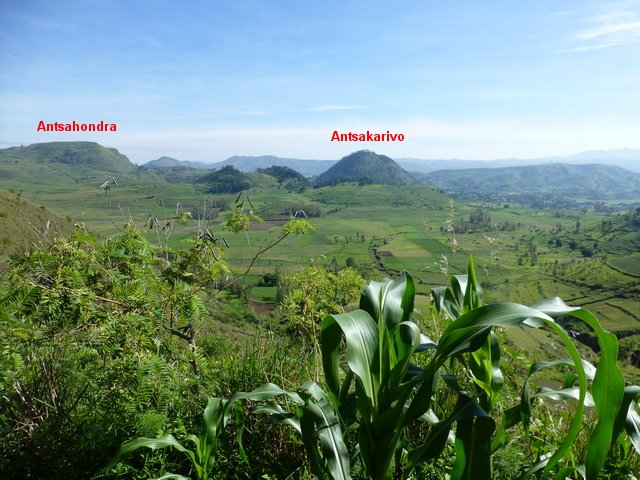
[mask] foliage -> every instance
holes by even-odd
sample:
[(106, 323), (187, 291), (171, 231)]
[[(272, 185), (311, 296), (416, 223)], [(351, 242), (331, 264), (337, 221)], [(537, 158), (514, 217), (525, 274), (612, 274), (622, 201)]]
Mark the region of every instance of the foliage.
[(306, 339), (313, 342), (318, 339), (319, 326), (326, 315), (332, 313), (343, 313), (346, 305), (355, 300), (362, 287), (363, 282), (354, 268), (345, 268), (335, 273), (328, 271), (314, 263), (309, 266), (293, 274), (284, 276), (280, 281), (281, 297), (280, 307), (284, 315), (292, 326)]
[[(547, 397), (557, 401), (577, 401), (566, 432), (552, 451), (541, 453), (526, 475), (542, 470), (549, 473), (567, 456), (582, 426), (585, 406), (595, 406), (597, 422), (589, 438), (584, 466), (564, 465), (558, 472), (584, 471), (586, 479), (596, 479), (605, 464), (608, 448), (615, 444), (623, 428), (627, 428), (633, 442), (639, 432), (633, 399), (637, 394), (637, 387), (625, 389), (622, 374), (616, 364), (617, 342), (612, 334), (603, 330), (594, 316), (585, 310), (568, 307), (558, 299), (542, 302), (532, 308), (516, 304), (484, 305), (471, 261), (468, 276), (453, 276), (450, 287), (433, 290), (437, 309), (452, 319), (437, 344), (422, 334), (410, 319), (413, 308), (415, 287), (410, 276), (404, 275), (392, 281), (372, 282), (363, 292), (359, 309), (346, 314), (328, 315), (322, 325), (322, 352), (327, 393), (314, 382), (306, 382), (298, 392), (288, 392), (272, 384), (266, 384), (250, 393), (232, 395), (229, 405), (239, 399), (268, 400), (255, 413), (268, 413), (292, 427), (301, 435), (313, 473), (320, 478), (351, 478), (352, 461), (357, 460), (367, 479), (387, 479), (408, 474), (422, 463), (436, 459), (444, 453), (449, 435), (455, 437), (455, 458), (450, 473), (452, 479), (492, 478), (492, 454), (505, 445), (505, 432), (520, 422), (528, 429), (535, 399)], [(500, 346), (493, 329), (513, 325), (536, 327), (546, 325), (561, 338), (572, 358), (534, 363), (523, 386), (521, 402), (503, 411), (500, 425), (491, 417), (504, 381), (500, 368)], [(567, 334), (551, 317), (568, 314), (585, 322), (595, 330), (603, 353), (596, 369), (582, 359)], [(542, 389), (531, 393), (529, 378), (541, 369), (559, 365), (570, 366), (575, 370), (567, 377), (561, 390)], [(416, 421), (429, 423), (426, 435), (417, 442), (411, 442), (406, 429)], [(346, 433), (355, 429), (358, 445), (351, 456), (348, 451)], [(413, 355), (422, 352), (432, 352), (421, 367), (411, 363)], [(449, 391), (456, 397), (455, 404), (439, 402), (442, 390)], [(346, 350), (346, 373), (341, 373), (340, 360), (343, 344)], [(588, 377), (594, 380), (588, 395)], [(279, 403), (272, 401), (278, 397), (287, 400)]]
[[(182, 430), (190, 424), (201, 401), (221, 386), (219, 366), (223, 361), (216, 357), (208, 357), (198, 344), (202, 331), (207, 331), (209, 312), (203, 299), (205, 290), (210, 296), (226, 285), (231, 271), (224, 259), (221, 241), (204, 226), (186, 250), (160, 248), (149, 243), (135, 227), (127, 225), (120, 236), (99, 242), (84, 230), (67, 239), (56, 239), (47, 247), (13, 259), (7, 286), (0, 290), (0, 428), (0, 468), (3, 478), (87, 478), (106, 463), (115, 447), (134, 434), (155, 435), (172, 427)], [(283, 228), (274, 244), (306, 232), (311, 226), (304, 220), (292, 218)], [(253, 255), (254, 261), (273, 245), (265, 242)], [(246, 214), (241, 205), (234, 211), (240, 218)]]
[(88, 473), (107, 460), (110, 447), (121, 442), (127, 431), (135, 431), (144, 419), (155, 412), (161, 426), (168, 417), (190, 408), (184, 394), (197, 386), (199, 365), (194, 335), (207, 311), (199, 295), (201, 287), (189, 281), (188, 264), (168, 264), (157, 250), (144, 240), (135, 228), (129, 227), (122, 236), (99, 244), (88, 234), (79, 234), (72, 240), (56, 239), (47, 250), (40, 250), (15, 260), (8, 294), (0, 300), (0, 309), (6, 314), (0, 346), (2, 366), (0, 434), (3, 440), (0, 468), (6, 478), (20, 478), (46, 475), (52, 478), (86, 478)]
[[(185, 438), (195, 446), (193, 450), (182, 445), (170, 434), (154, 439), (143, 437), (138, 438), (122, 445), (107, 467), (112, 467), (124, 456), (140, 448), (145, 447), (155, 450), (171, 447), (185, 454), (190, 461), (195, 471), (195, 479), (200, 480), (209, 480), (215, 462), (215, 458), (220, 444), (221, 438), (225, 432), (225, 427), (228, 417), (222, 416), (225, 409), (225, 403), (222, 399), (212, 397), (209, 400), (203, 416), (201, 433), (197, 436), (192, 434)], [(187, 477), (176, 474), (163, 474), (161, 478), (187, 479)]]

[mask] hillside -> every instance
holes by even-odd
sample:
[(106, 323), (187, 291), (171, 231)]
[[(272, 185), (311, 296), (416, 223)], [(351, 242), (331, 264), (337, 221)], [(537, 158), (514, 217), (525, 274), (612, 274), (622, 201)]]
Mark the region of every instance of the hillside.
[(442, 170), (431, 173), (425, 176), (424, 182), (456, 195), (461, 195), (465, 198), (472, 196), (479, 198), (516, 193), (521, 194), (527, 193), (536, 194), (551, 193), (592, 200), (625, 199), (638, 199), (640, 195), (640, 174), (614, 166), (597, 164), (576, 165), (566, 164), (547, 164), (543, 165), (520, 166), (496, 168), (480, 168), (456, 170)]
[[(15, 193), (0, 189), (0, 250), (3, 255), (13, 255), (28, 250), (33, 243), (38, 244), (44, 240), (53, 238), (57, 236), (67, 236), (73, 231), (73, 224), (70, 219), (61, 216), (44, 207), (40, 207), (23, 199), (19, 193)], [(4, 261), (0, 257), (0, 264)]]
[(138, 168), (124, 155), (119, 153), (116, 149), (108, 148), (93, 142), (51, 142), (19, 147), (14, 147), (0, 150), (0, 180), (31, 184), (38, 183), (85, 183), (110, 176), (133, 173)]
[(416, 182), (414, 178), (404, 170), (390, 158), (383, 155), (379, 155), (374, 152), (366, 150), (362, 150), (351, 154), (341, 159), (338, 163), (322, 174), (316, 179), (315, 186), (319, 187), (329, 185), (333, 185), (346, 182), (358, 182), (362, 184), (385, 184), (392, 185), (411, 184)]

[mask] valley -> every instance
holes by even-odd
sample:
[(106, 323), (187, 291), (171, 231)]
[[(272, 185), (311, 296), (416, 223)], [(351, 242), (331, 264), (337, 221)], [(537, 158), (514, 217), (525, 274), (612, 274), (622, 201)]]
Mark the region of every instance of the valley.
[[(388, 367), (406, 401), (423, 404), (422, 389), (434, 384), (437, 391), (427, 395), (449, 431), (456, 412), (451, 395), (460, 399), (475, 391), (483, 406), (472, 415), (509, 430), (510, 441), (489, 454), (500, 478), (516, 478), (543, 453), (559, 446), (584, 459), (581, 443), (594, 441), (593, 398), (601, 399), (604, 391), (635, 392), (640, 379), (640, 210), (631, 173), (620, 183), (599, 184), (601, 195), (587, 196), (578, 188), (556, 191), (545, 166), (526, 171), (531, 185), (548, 184), (544, 191), (527, 191), (519, 170), (507, 170), (512, 196), (500, 189), (506, 177), (458, 172), (433, 173), (450, 182), (447, 187), (427, 185), (389, 158), (367, 150), (353, 153), (308, 177), (285, 165), (259, 165), (255, 171), (243, 171), (229, 162), (219, 168), (195, 168), (164, 159), (164, 166), (136, 166), (117, 151), (89, 142), (56, 143), (0, 150), (0, 329), (1, 396), (0, 407), (0, 470), (11, 478), (147, 478), (175, 470), (190, 476), (190, 466), (167, 450), (120, 457), (126, 441), (148, 446), (176, 445), (167, 432), (188, 440), (203, 414), (207, 423), (216, 402), (238, 397), (265, 401), (265, 388), (281, 396), (281, 384), (295, 401), (306, 388), (322, 407), (329, 376), (345, 379), (344, 393), (359, 399), (365, 391), (339, 372), (356, 364), (349, 357), (364, 333), (370, 354), (415, 353), (415, 363), (399, 376)], [(301, 441), (292, 431), (250, 411), (244, 403), (245, 419), (237, 432), (254, 464), (243, 463), (236, 443), (222, 439), (213, 478), (256, 478), (257, 470), (282, 479), (308, 470)], [(629, 429), (598, 467), (606, 472), (635, 471), (639, 459), (630, 449), (638, 428)], [(452, 467), (438, 460), (415, 465), (416, 478), (442, 478)], [(568, 309), (555, 303), (537, 306), (539, 301), (557, 296), (580, 311), (557, 318), (562, 330), (541, 309)], [(406, 446), (421, 444), (420, 436), (441, 435), (432, 425), (416, 421), (407, 430)], [(576, 168), (583, 183), (594, 182), (610, 167)], [(331, 337), (334, 326), (348, 329), (346, 363), (338, 359), (343, 336)], [(509, 425), (503, 412), (533, 408), (535, 424), (522, 415)], [(393, 330), (372, 316), (384, 301), (383, 318), (395, 317)], [(454, 446), (443, 440), (436, 455), (453, 459)], [(580, 390), (585, 393), (586, 415), (574, 409)], [(411, 376), (419, 370), (443, 378), (436, 382)], [(522, 323), (545, 317), (546, 326), (530, 328)], [(381, 327), (390, 347), (376, 349)], [(239, 425), (222, 425), (212, 442)], [(619, 411), (634, 416), (635, 404), (627, 403)], [(262, 403), (281, 417), (284, 406)], [(366, 375), (378, 368), (378, 359), (361, 370)], [(596, 413), (604, 418), (610, 404), (600, 404)], [(354, 431), (344, 430), (346, 442), (355, 442)], [(337, 361), (332, 374), (324, 358)]]
[[(469, 182), (469, 190), (457, 200), (432, 186), (417, 184), (385, 185), (349, 178), (334, 180), (332, 186), (310, 187), (255, 171), (244, 174), (249, 188), (239, 193), (208, 193), (206, 184), (197, 181), (207, 170), (170, 166), (149, 169), (125, 163), (120, 155), (99, 146), (76, 146), (56, 155), (42, 146), (33, 156), (20, 157), (14, 148), (0, 156), (0, 187), (37, 205), (43, 205), (104, 236), (112, 235), (129, 223), (136, 225), (152, 243), (174, 247), (187, 246), (196, 233), (205, 227), (225, 244), (225, 258), (238, 275), (252, 262), (250, 273), (236, 282), (235, 289), (259, 311), (270, 311), (276, 301), (278, 286), (262, 286), (261, 279), (269, 274), (285, 275), (314, 264), (333, 271), (352, 264), (365, 280), (393, 277), (406, 270), (416, 279), (419, 302), (427, 310), (431, 287), (446, 284), (449, 275), (465, 273), (468, 257), (473, 256), (489, 301), (514, 301), (529, 304), (546, 297), (559, 296), (570, 304), (590, 308), (622, 341), (620, 356), (626, 363), (637, 364), (640, 353), (640, 290), (637, 283), (640, 272), (640, 231), (636, 211), (614, 207), (601, 211), (581, 205), (575, 208), (547, 203), (543, 208), (534, 203), (482, 197), (485, 188), (491, 189), (491, 176), (480, 175), (487, 188)], [(309, 219), (314, 228), (307, 235), (278, 244), (254, 260), (256, 250), (277, 237), (280, 227), (292, 216)], [(241, 203), (245, 209), (261, 218), (244, 234), (232, 234), (223, 227), (231, 209)], [(534, 350), (544, 347), (539, 343), (523, 347)], [(114, 178), (107, 190), (98, 187)], [(89, 152), (94, 161), (80, 160)], [(629, 174), (625, 188), (634, 184)], [(581, 191), (575, 189), (577, 202)]]

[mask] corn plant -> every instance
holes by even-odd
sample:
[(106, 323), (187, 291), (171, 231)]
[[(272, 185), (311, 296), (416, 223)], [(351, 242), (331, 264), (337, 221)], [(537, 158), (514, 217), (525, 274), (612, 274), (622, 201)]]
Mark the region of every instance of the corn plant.
[[(345, 314), (328, 315), (322, 324), (321, 349), (327, 392), (315, 384), (306, 384), (307, 395), (285, 392), (271, 383), (243, 396), (249, 398), (287, 396), (287, 403), (271, 401), (258, 409), (258, 413), (269, 413), (295, 427), (302, 436), (314, 474), (321, 478), (350, 478), (350, 462), (359, 461), (367, 479), (386, 480), (402, 469), (405, 473), (442, 455), (451, 432), (455, 437), (455, 458), (451, 473), (451, 479), (488, 479), (492, 477), (491, 455), (504, 444), (506, 431), (521, 422), (528, 427), (534, 399), (540, 397), (578, 400), (565, 437), (555, 450), (542, 455), (526, 474), (532, 474), (543, 469), (547, 474), (565, 457), (582, 426), (585, 407), (594, 406), (599, 418), (589, 442), (584, 473), (586, 479), (595, 479), (603, 466), (609, 449), (624, 428), (637, 440), (639, 430), (633, 400), (638, 391), (629, 388), (625, 391), (623, 377), (616, 363), (617, 343), (615, 336), (603, 330), (596, 318), (586, 310), (569, 307), (556, 298), (530, 307), (511, 303), (484, 305), (471, 260), (468, 275), (453, 277), (450, 287), (433, 290), (437, 309), (451, 318), (438, 343), (425, 336), (411, 320), (416, 287), (408, 274), (382, 282), (371, 282), (362, 295), (359, 309)], [(535, 363), (523, 385), (521, 403), (506, 410), (499, 425), (491, 415), (503, 383), (500, 367), (500, 347), (494, 328), (514, 325), (536, 327), (547, 326), (558, 335), (569, 353), (568, 360)], [(553, 317), (571, 315), (585, 322), (595, 330), (602, 352), (597, 368), (582, 360), (570, 338)], [(571, 366), (574, 370), (562, 390), (530, 391), (529, 378), (540, 370), (560, 364)], [(454, 407), (439, 419), (433, 414), (439, 388), (450, 389), (457, 398)], [(426, 437), (417, 445), (408, 444), (406, 428), (417, 420), (430, 423)], [(458, 363), (475, 387), (475, 392), (469, 392), (444, 370)], [(352, 428), (357, 431), (357, 451), (349, 456), (342, 435)], [(412, 363), (416, 354), (427, 356), (419, 367)], [(347, 367), (342, 372), (340, 359), (345, 349)]]
[[(210, 476), (215, 463), (215, 458), (231, 412), (225, 409), (225, 400), (213, 397), (209, 400), (204, 412), (202, 424), (202, 432), (198, 435), (190, 435), (185, 438), (192, 443), (194, 448), (188, 448), (181, 443), (171, 434), (156, 438), (141, 437), (123, 444), (109, 464), (107, 468), (114, 466), (125, 456), (140, 448), (145, 447), (154, 450), (172, 447), (185, 454), (188, 458), (195, 472), (195, 479), (200, 480), (207, 480)], [(157, 479), (171, 479), (188, 480), (188, 478), (177, 474), (167, 473)]]
[[(450, 438), (454, 438), (455, 457), (450, 474), (452, 480), (492, 478), (492, 454), (503, 446), (509, 429), (520, 423), (528, 429), (536, 397), (575, 401), (575, 405), (565, 436), (553, 450), (540, 455), (524, 476), (542, 471), (545, 475), (557, 467), (562, 478), (573, 470), (580, 472), (586, 480), (596, 479), (603, 467), (609, 450), (625, 429), (635, 448), (640, 451), (640, 419), (634, 402), (640, 395), (640, 387), (625, 387), (623, 376), (616, 363), (617, 341), (614, 335), (604, 330), (594, 316), (586, 310), (569, 307), (558, 299), (547, 300), (530, 307), (511, 303), (484, 305), (471, 259), (467, 275), (452, 277), (450, 286), (433, 290), (436, 309), (448, 317), (449, 322), (437, 343), (423, 334), (411, 319), (415, 295), (415, 284), (408, 274), (382, 282), (371, 282), (361, 296), (359, 309), (345, 314), (328, 315), (322, 323), (321, 350), (326, 389), (313, 382), (306, 382), (295, 393), (267, 383), (252, 392), (235, 394), (228, 400), (210, 399), (210, 415), (205, 411), (205, 433), (198, 438), (188, 437), (197, 447), (195, 452), (185, 449), (171, 436), (158, 439), (139, 439), (124, 445), (119, 456), (141, 446), (153, 448), (175, 447), (187, 454), (200, 476), (212, 471), (217, 442), (233, 412), (240, 413), (238, 402), (245, 399), (262, 402), (253, 412), (270, 415), (294, 428), (302, 438), (312, 473), (319, 478), (351, 479), (352, 465), (359, 463), (366, 479), (387, 480), (410, 472), (423, 462), (430, 462), (442, 455)], [(558, 335), (570, 356), (565, 359), (533, 363), (523, 384), (520, 403), (504, 410), (499, 423), (492, 417), (503, 383), (500, 367), (500, 346), (494, 328), (520, 325), (536, 328), (545, 325)], [(596, 333), (602, 351), (596, 368), (581, 358), (570, 337), (553, 318), (569, 314), (587, 323)], [(558, 467), (570, 450), (582, 426), (585, 408), (595, 408), (597, 421), (588, 442), (584, 465)], [(561, 365), (573, 368), (560, 390), (542, 389), (531, 391), (530, 379), (541, 370)], [(428, 424), (427, 433), (417, 445), (409, 442), (406, 428), (416, 422)], [(447, 390), (457, 399), (451, 409), (438, 403), (438, 393)], [(350, 453), (345, 435), (353, 431), (357, 436), (357, 447)]]

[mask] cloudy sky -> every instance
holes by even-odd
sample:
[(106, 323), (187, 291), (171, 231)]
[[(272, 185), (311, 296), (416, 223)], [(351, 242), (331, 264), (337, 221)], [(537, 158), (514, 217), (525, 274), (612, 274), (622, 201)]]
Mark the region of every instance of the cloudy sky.
[[(581, 0), (481, 1), (265, 1), (3, 0), (0, 16), (0, 147), (49, 141), (91, 140), (118, 149), (140, 164), (166, 154), (183, 160), (220, 161), (232, 155), (273, 155), (302, 158), (336, 159), (362, 147), (395, 157), (486, 159), (562, 155), (593, 149), (640, 148), (640, 0), (614, 2)], [(117, 124), (117, 133), (48, 133), (35, 131), (39, 122), (107, 122)], [(405, 135), (403, 143), (331, 143), (332, 131), (349, 132), (391, 132)]]

